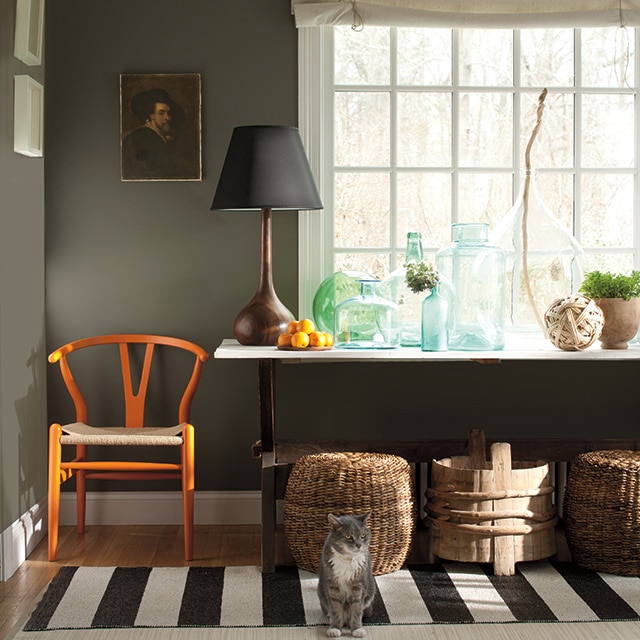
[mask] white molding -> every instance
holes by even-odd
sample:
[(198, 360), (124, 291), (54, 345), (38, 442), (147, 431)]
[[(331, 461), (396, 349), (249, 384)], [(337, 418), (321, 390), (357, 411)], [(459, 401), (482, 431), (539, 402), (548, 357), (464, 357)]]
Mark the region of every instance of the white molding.
[(2, 563), (0, 574), (0, 581), (5, 581), (9, 579), (46, 535), (46, 497), (32, 507), (0, 534), (1, 541)]
[(326, 37), (325, 28), (298, 29), (298, 94), (298, 114), (299, 128), (324, 209), (320, 211), (300, 211), (299, 216), (298, 246), (299, 298), (298, 317), (312, 317), (312, 306), (315, 293), (322, 280), (333, 271), (333, 203), (331, 166), (333, 162), (331, 146), (327, 146), (327, 125), (332, 119), (332, 103), (333, 97), (332, 92), (326, 90), (325, 85), (328, 81), (328, 72), (332, 67), (332, 47), (325, 47)]
[[(86, 525), (170, 524), (182, 524), (182, 496), (180, 491), (154, 492), (150, 491), (134, 492), (120, 491), (122, 492), (87, 492)], [(195, 524), (259, 524), (261, 520), (261, 491), (205, 491), (195, 493), (194, 518)], [(60, 525), (76, 525), (75, 493), (63, 492), (61, 496), (60, 515)]]

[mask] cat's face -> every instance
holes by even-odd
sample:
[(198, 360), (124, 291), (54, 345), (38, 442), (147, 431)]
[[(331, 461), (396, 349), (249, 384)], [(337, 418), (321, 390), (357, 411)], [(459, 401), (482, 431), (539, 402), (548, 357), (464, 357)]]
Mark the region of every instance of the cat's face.
[(357, 553), (368, 547), (371, 536), (371, 532), (366, 523), (370, 513), (359, 515), (351, 515), (335, 516), (330, 513), (328, 517), (331, 528), (330, 536), (334, 547), (342, 553), (351, 554)]

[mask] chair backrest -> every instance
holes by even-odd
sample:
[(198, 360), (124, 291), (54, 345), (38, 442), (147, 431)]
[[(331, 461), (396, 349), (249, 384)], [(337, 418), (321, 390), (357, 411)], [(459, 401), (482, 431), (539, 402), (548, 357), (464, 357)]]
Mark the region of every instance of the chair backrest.
[[(193, 369), (180, 400), (178, 412), (178, 423), (190, 422), (191, 405), (200, 380), (202, 365), (209, 357), (208, 353), (198, 345), (183, 339), (165, 336), (142, 334), (112, 334), (85, 338), (70, 342), (57, 349), (48, 356), (49, 363), (59, 363), (63, 379), (75, 406), (76, 421), (88, 423), (88, 409), (86, 400), (71, 371), (67, 357), (71, 352), (99, 345), (118, 345), (119, 349), (124, 393), (125, 411), (125, 426), (135, 428), (144, 427), (144, 411), (154, 350), (156, 345), (162, 345), (179, 349), (192, 353), (195, 357)], [(138, 390), (134, 390), (130, 353), (130, 347), (135, 344), (146, 345), (139, 380)]]

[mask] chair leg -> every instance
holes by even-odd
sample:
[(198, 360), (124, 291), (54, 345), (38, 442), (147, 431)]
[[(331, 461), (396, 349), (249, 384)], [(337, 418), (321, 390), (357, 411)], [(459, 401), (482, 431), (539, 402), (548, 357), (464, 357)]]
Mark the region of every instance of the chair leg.
[(60, 439), (62, 432), (60, 424), (52, 424), (49, 431), (48, 472), (48, 557), (49, 561), (55, 561), (57, 556), (60, 495), (61, 473), (60, 467), (61, 459), (61, 448)]
[[(77, 470), (76, 475), (76, 498), (77, 520), (77, 530), (79, 534), (85, 534), (86, 510), (86, 471), (82, 470)], [(86, 461), (87, 457), (87, 445), (76, 445), (76, 459), (79, 460)]]
[(182, 482), (183, 504), (184, 536), (184, 550), (185, 560), (189, 561), (193, 559), (194, 494), (195, 479), (194, 468), (194, 429), (191, 424), (187, 424), (184, 429), (183, 434), (183, 444), (181, 449), (182, 457)]

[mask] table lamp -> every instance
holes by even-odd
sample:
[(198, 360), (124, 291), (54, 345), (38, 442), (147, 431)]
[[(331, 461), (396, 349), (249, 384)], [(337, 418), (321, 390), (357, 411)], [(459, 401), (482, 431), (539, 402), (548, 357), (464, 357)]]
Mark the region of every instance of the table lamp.
[(220, 211), (261, 211), (261, 254), (259, 282), (255, 295), (236, 317), (234, 324), (234, 336), (242, 345), (276, 345), (279, 333), (286, 331), (287, 323), (295, 318), (290, 310), (280, 301), (275, 292), (272, 279), (271, 231), (272, 211), (287, 210), (314, 210), (323, 208), (309, 165), (298, 129), (294, 127), (270, 125), (242, 126), (234, 128), (211, 208)]

